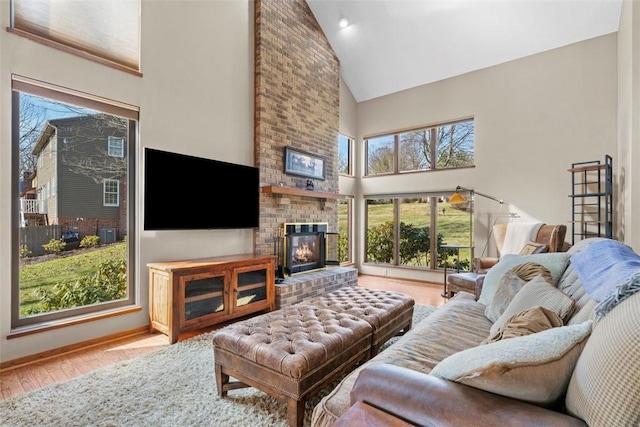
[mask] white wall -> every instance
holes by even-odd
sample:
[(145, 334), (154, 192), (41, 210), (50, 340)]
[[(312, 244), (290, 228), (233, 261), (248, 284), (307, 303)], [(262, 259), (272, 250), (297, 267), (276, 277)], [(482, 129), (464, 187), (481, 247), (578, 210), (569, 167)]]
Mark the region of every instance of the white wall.
[[(341, 77), (340, 79), (339, 132), (342, 134), (351, 138), (355, 138), (357, 134), (357, 104), (349, 88)], [(357, 187), (359, 180), (354, 177), (358, 175), (351, 177), (343, 175), (339, 175), (339, 193), (354, 196), (356, 195)], [(353, 143), (357, 146), (359, 142), (355, 141)]]
[(640, 185), (640, 173), (632, 167), (640, 164), (640, 3), (628, 0), (624, 0), (618, 34), (618, 162), (617, 173), (619, 178), (617, 182), (617, 192), (618, 196), (615, 204), (617, 224), (615, 225), (616, 237), (633, 247), (636, 251), (640, 250), (640, 225), (637, 219), (640, 208), (640, 197), (633, 197)]
[[(550, 224), (567, 224), (571, 217), (571, 176), (567, 171), (572, 162), (604, 160), (605, 154), (616, 155), (617, 125), (617, 34), (611, 34), (394, 94), (359, 103), (357, 119), (358, 129), (357, 142), (371, 135), (471, 117), (475, 119), (475, 168), (409, 174), (390, 177), (366, 177), (361, 182), (361, 194), (452, 190), (459, 184), (510, 202), (510, 211), (518, 212), (523, 220), (538, 221)], [(481, 252), (499, 204), (477, 197), (475, 231), (476, 256)], [(415, 270), (401, 270), (361, 265), (360, 271), (364, 273), (440, 281), (442, 276)], [(360, 257), (364, 250), (364, 231), (358, 232), (357, 251)], [(360, 202), (356, 223), (364, 224), (364, 205)], [(363, 152), (357, 152), (358, 171), (362, 172), (364, 164)]]
[[(9, 24), (9, 0), (0, 0), (0, 99), (0, 215), (0, 362), (143, 326), (148, 324), (148, 278), (146, 264), (150, 262), (249, 252), (253, 252), (253, 231), (144, 232), (142, 228), (144, 173), (142, 161), (143, 147), (151, 147), (253, 166), (253, 6), (250, 0), (182, 1), (142, 0), (141, 48), (143, 77), (136, 77), (21, 38), (4, 30)], [(129, 237), (137, 242), (137, 263), (130, 271), (139, 287), (138, 303), (143, 307), (139, 312), (29, 336), (7, 340), (10, 329), (11, 293), (10, 200), (17, 195), (11, 184), (11, 77), (13, 73), (130, 104), (140, 107), (140, 124), (137, 177), (140, 196), (136, 202), (138, 235)], [(202, 199), (184, 209), (192, 209), (195, 215), (206, 214), (207, 199), (215, 198), (217, 186), (225, 183), (199, 183), (202, 187)]]

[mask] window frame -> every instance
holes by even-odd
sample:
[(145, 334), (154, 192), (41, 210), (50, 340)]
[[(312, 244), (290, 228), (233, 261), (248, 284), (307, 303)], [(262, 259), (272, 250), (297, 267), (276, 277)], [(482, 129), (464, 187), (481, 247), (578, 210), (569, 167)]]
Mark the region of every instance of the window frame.
[[(136, 305), (137, 288), (134, 279), (137, 275), (135, 257), (135, 238), (127, 238), (127, 298), (30, 316), (20, 317), (20, 280), (19, 251), (20, 203), (18, 191), (12, 191), (11, 204), (11, 329), (8, 339), (39, 331), (73, 325), (78, 322), (110, 316), (115, 311), (139, 309)], [(126, 187), (128, 200), (135, 200), (136, 176), (136, 149), (138, 138), (138, 129), (139, 111), (138, 107), (86, 94), (69, 89), (38, 81), (14, 74), (12, 78), (12, 130), (11, 166), (12, 170), (12, 188), (17, 189), (19, 184), (19, 154), (20, 92), (96, 110), (121, 117), (128, 120), (127, 148), (128, 164)], [(126, 216), (127, 234), (132, 237), (137, 235), (135, 203), (128, 203)], [(47, 191), (40, 184), (41, 191)]]
[[(108, 207), (120, 207), (119, 201), (120, 197), (120, 184), (119, 180), (111, 179), (105, 179), (103, 182), (103, 206)], [(109, 190), (110, 185), (115, 183), (115, 192)], [(107, 199), (115, 197), (116, 203), (110, 203)]]
[(124, 138), (120, 137), (109, 136), (107, 144), (108, 145), (107, 149), (107, 153), (109, 156), (123, 158), (125, 149)]
[(340, 161), (340, 139), (342, 138), (346, 139), (347, 145), (347, 173), (340, 171), (339, 170), (339, 174), (345, 176), (355, 176), (354, 169), (354, 163), (353, 159), (354, 147), (354, 138), (348, 136), (344, 134), (339, 134), (339, 153), (338, 158)]
[[(355, 197), (345, 195), (339, 199), (339, 202), (346, 202), (347, 208), (347, 234), (347, 257), (346, 261), (339, 262), (341, 266), (350, 265), (354, 264), (356, 262), (354, 260), (355, 248), (353, 240), (354, 232), (354, 205)], [(338, 226), (339, 224), (339, 218), (338, 220)]]
[[(438, 128), (455, 125), (459, 123), (472, 122), (474, 129), (474, 137), (473, 152), (475, 153), (475, 117), (468, 117), (451, 121), (420, 127), (401, 130), (388, 133), (375, 134), (367, 136), (363, 139), (364, 149), (364, 165), (363, 178), (405, 174), (410, 173), (457, 169), (475, 167), (475, 157), (473, 157), (473, 163), (469, 165), (457, 166), (441, 168), (437, 168), (438, 158), (434, 159), (434, 164), (430, 168), (420, 169), (400, 170), (400, 135), (414, 132), (429, 131), (432, 133), (432, 138), (436, 137)], [(392, 171), (373, 174), (369, 172), (369, 140), (376, 138), (384, 138), (387, 137), (393, 137), (393, 164)], [(434, 158), (437, 153), (433, 152), (431, 154)]]
[[(426, 192), (415, 193), (379, 194), (363, 195), (364, 207), (364, 224), (363, 229), (364, 233), (363, 264), (367, 265), (376, 266), (384, 265), (407, 269), (436, 270), (441, 270), (442, 268), (438, 266), (437, 247), (438, 225), (438, 217), (439, 209), (431, 209), (428, 217), (430, 224), (430, 253), (428, 265), (424, 266), (417, 265), (403, 264), (400, 261), (400, 224), (402, 220), (400, 209), (401, 200), (407, 198), (429, 198), (433, 200), (450, 196), (451, 191), (440, 191)], [(383, 262), (369, 261), (367, 252), (369, 245), (369, 200), (384, 200), (391, 199), (393, 207), (390, 219), (393, 223), (393, 234), (392, 241), (393, 248), (392, 261), (389, 263)], [(472, 208), (469, 213), (469, 246), (471, 259), (474, 255), (474, 213)]]

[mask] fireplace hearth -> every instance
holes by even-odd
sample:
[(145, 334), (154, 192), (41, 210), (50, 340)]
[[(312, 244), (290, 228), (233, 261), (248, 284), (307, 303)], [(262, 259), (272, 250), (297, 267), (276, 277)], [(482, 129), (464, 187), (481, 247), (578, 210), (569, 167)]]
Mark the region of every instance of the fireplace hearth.
[(326, 266), (326, 236), (328, 225), (327, 223), (283, 223), (284, 237), (284, 241), (282, 258), (282, 264), (284, 267), (284, 272), (289, 275), (321, 269)]

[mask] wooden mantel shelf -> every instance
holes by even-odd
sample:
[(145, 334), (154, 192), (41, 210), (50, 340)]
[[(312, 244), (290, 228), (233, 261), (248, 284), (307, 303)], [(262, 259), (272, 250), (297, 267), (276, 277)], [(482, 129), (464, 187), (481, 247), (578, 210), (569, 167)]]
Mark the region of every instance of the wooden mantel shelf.
[(262, 193), (269, 194), (274, 194), (287, 195), (308, 197), (322, 199), (338, 199), (341, 197), (339, 194), (335, 193), (307, 190), (306, 189), (289, 187), (283, 186), (272, 185), (262, 187)]

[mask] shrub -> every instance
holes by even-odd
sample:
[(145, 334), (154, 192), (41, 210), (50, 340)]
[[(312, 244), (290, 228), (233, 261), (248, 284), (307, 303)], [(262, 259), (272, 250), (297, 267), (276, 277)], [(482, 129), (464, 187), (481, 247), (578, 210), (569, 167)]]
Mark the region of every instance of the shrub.
[(66, 244), (63, 239), (52, 239), (46, 244), (42, 245), (43, 248), (48, 252), (57, 254), (58, 253), (64, 250), (66, 246)]
[(95, 235), (87, 235), (89, 236), (84, 236), (81, 241), (79, 246), (83, 248), (89, 248), (96, 247), (99, 243), (99, 236)]
[(111, 261), (100, 264), (95, 272), (79, 279), (74, 282), (64, 282), (56, 284), (50, 289), (40, 288), (38, 292), (42, 303), (42, 312), (46, 312), (79, 306), (120, 299), (126, 297), (127, 282), (126, 275), (127, 269), (125, 260)]
[(32, 253), (32, 252), (28, 247), (26, 244), (24, 244), (20, 246), (19, 253), (20, 258), (25, 258), (29, 257)]
[(338, 237), (338, 261), (340, 262), (344, 262), (348, 261), (348, 239), (346, 233), (340, 233)]

